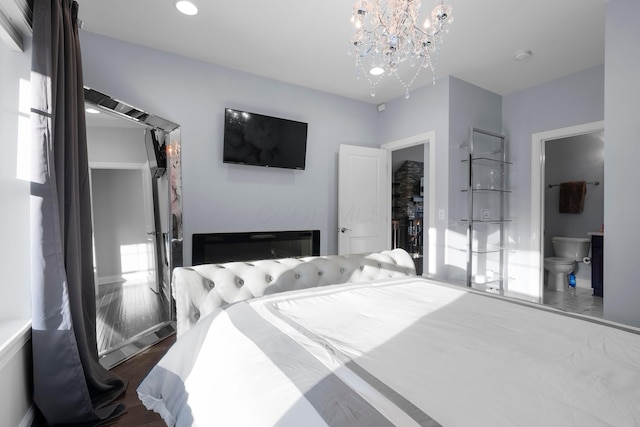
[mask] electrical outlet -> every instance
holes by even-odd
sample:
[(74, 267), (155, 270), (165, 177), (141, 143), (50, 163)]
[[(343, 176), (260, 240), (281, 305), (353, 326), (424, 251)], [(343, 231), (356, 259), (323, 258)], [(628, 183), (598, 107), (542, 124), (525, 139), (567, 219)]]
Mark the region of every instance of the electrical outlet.
[(484, 220), (490, 220), (491, 218), (491, 210), (489, 209), (481, 209), (481, 219)]
[(444, 209), (438, 209), (438, 220), (444, 220), (445, 218), (445, 213)]

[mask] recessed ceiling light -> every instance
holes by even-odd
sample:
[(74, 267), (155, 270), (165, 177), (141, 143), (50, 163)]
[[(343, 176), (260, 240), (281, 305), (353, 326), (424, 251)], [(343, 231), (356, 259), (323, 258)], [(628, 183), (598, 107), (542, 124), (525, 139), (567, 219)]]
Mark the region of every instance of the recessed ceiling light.
[(88, 109), (87, 107), (85, 111), (90, 114), (99, 114), (100, 112), (99, 110), (89, 107)]
[(186, 0), (178, 0), (180, 1), (176, 1), (175, 5), (178, 10), (182, 13), (186, 15), (191, 15), (189, 16), (195, 15), (198, 13), (198, 9), (196, 5), (190, 1)]

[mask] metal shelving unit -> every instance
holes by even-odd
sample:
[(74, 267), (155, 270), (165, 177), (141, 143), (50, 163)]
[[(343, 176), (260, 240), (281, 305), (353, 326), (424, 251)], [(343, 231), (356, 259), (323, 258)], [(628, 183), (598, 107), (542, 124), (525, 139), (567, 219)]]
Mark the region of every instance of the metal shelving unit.
[(463, 219), (467, 226), (467, 272), (466, 285), (473, 288), (500, 294), (504, 293), (507, 275), (505, 224), (510, 221), (506, 216), (506, 195), (511, 192), (506, 188), (507, 169), (511, 163), (506, 160), (505, 136), (500, 134), (471, 127), (468, 144), (462, 146), (467, 149), (466, 158), (461, 161), (467, 164), (468, 175), (467, 188), (461, 190), (467, 193), (467, 219)]

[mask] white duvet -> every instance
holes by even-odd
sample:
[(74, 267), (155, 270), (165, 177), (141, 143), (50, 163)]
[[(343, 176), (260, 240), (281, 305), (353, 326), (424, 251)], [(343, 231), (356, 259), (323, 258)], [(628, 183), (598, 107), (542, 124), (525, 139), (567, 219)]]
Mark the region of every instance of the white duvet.
[(161, 414), (168, 425), (187, 426), (432, 426), (640, 426), (640, 336), (634, 332), (540, 308), (418, 278), (403, 278), (368, 284), (338, 285), (285, 293), (238, 303), (213, 313), (180, 338), (137, 389), (144, 406)]

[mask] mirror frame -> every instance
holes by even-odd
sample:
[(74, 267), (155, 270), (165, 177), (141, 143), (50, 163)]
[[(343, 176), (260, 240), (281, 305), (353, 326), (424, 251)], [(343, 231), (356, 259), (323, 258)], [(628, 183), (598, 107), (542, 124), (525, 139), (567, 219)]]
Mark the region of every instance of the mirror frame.
[(162, 271), (161, 276), (167, 280), (170, 317), (169, 325), (161, 324), (159, 329), (152, 333), (156, 336), (150, 341), (145, 339), (145, 345), (141, 348), (140, 343), (132, 342), (106, 356), (101, 362), (105, 367), (110, 368), (126, 360), (145, 348), (175, 332), (175, 304), (172, 296), (172, 272), (174, 268), (183, 266), (184, 253), (183, 248), (183, 235), (181, 153), (181, 132), (178, 124), (132, 106), (89, 87), (85, 86), (84, 91), (85, 106), (90, 105), (109, 114), (148, 128), (156, 129), (162, 137), (166, 148), (167, 160), (166, 171), (169, 183), (166, 198), (169, 208), (167, 238), (167, 255), (168, 262), (167, 271)]

